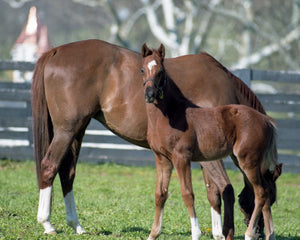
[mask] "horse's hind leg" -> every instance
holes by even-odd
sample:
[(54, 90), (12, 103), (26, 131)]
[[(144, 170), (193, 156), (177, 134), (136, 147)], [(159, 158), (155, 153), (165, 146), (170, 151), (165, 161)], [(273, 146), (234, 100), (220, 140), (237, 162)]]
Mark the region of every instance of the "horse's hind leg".
[(73, 190), (73, 184), (75, 176), (76, 165), (84, 133), (83, 129), (80, 134), (76, 136), (74, 140), (59, 169), (59, 173), (64, 199), (66, 212), (66, 216), (67, 224), (74, 229), (76, 234), (81, 234), (86, 233), (84, 229), (81, 226), (79, 222), (78, 217), (75, 206), (75, 202)]
[(155, 158), (156, 164), (157, 176), (157, 180), (155, 192), (155, 202), (156, 206), (155, 217), (151, 231), (150, 236), (149, 234), (148, 240), (154, 240), (160, 235), (162, 226), (163, 213), (164, 205), (167, 199), (168, 195), (168, 189), (171, 175), (173, 167), (172, 163), (169, 160), (162, 156), (156, 154)]
[(54, 132), (54, 137), (44, 157), (41, 162), (41, 169), (40, 190), (39, 201), (38, 214), (37, 218), (38, 222), (42, 224), (45, 230), (45, 233), (50, 234), (56, 233), (55, 229), (52, 225), (50, 221), (51, 202), (51, 198), (53, 182), (61, 164), (62, 160), (69, 148), (73, 138), (73, 134), (69, 132), (60, 129)]

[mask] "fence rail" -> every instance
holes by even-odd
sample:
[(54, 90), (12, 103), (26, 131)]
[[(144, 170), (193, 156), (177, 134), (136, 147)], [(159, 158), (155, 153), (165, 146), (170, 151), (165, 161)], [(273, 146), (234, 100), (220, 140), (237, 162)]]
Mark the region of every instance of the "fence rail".
[[(30, 83), (22, 83), (0, 82), (0, 158), (9, 158), (21, 160), (29, 159), (33, 159), (32, 125), (31, 110)], [(300, 94), (279, 93), (277, 94), (256, 94), (267, 111), (276, 121), (278, 129), (278, 139), (279, 161), (284, 163), (284, 171), (300, 173)], [(112, 162), (124, 164), (144, 166), (147, 165), (154, 165), (154, 156), (150, 150), (144, 149), (131, 144), (113, 134), (96, 121), (92, 120), (85, 134), (81, 151), (79, 161), (104, 162)], [(249, 69), (241, 69), (233, 72), (242, 79), (249, 85), (254, 80), (260, 80), (292, 84), (300, 84), (300, 73), (293, 73), (255, 70)], [(31, 63), (16, 63), (7, 61), (3, 62), (0, 61), (0, 70), (26, 70), (31, 71), (34, 65)], [(230, 159), (225, 159), (224, 161), (226, 168), (235, 168)], [(193, 164), (196, 168), (199, 164)]]

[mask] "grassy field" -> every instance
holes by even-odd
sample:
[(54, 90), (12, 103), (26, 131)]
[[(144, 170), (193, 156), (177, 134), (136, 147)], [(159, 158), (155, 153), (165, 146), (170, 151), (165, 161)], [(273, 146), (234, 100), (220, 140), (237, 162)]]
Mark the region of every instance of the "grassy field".
[[(37, 223), (36, 218), (38, 202), (38, 193), (35, 175), (35, 166), (33, 162), (19, 162), (3, 160), (0, 163), (0, 239), (146, 239), (151, 229), (154, 213), (154, 192), (156, 177), (156, 172), (154, 168), (146, 167), (130, 167), (111, 164), (95, 165), (84, 163), (78, 164), (74, 188), (75, 198), (79, 217), (82, 225), (88, 233), (87, 235), (76, 236), (70, 228), (65, 224), (65, 213), (62, 194), (58, 177), (55, 181), (52, 213), (51, 220), (59, 233), (55, 236), (44, 236), (42, 227)], [(278, 202), (272, 207), (277, 239), (300, 239), (300, 175), (284, 173), (278, 180)], [(187, 211), (182, 201), (177, 177), (174, 172), (170, 187), (170, 196), (166, 204), (162, 234), (159, 239), (190, 239), (190, 223)], [(196, 200), (195, 205), (203, 235), (202, 239), (212, 239), (211, 232), (210, 207), (207, 199), (201, 170), (193, 169), (193, 183)], [(246, 228), (243, 222), (243, 217), (236, 202), (235, 209), (236, 239), (244, 239), (243, 235)], [(242, 187), (242, 178), (240, 173), (236, 171), (227, 171), (235, 190), (236, 198)]]

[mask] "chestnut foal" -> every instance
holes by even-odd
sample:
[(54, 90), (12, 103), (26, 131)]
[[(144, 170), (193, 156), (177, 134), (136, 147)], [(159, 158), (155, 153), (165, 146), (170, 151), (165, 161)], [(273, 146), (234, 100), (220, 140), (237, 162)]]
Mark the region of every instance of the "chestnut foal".
[(147, 138), (150, 146), (155, 155), (157, 174), (157, 181), (155, 193), (156, 212), (152, 229), (148, 240), (156, 239), (161, 231), (164, 205), (168, 195), (168, 189), (171, 173), (174, 165), (180, 182), (182, 197), (190, 216), (193, 240), (199, 240), (201, 232), (196, 215), (194, 205), (194, 195), (192, 187), (190, 161), (207, 161), (219, 159), (230, 155), (234, 161), (251, 184), (255, 195), (255, 207), (245, 234), (245, 239), (254, 239), (259, 218), (261, 213), (263, 214), (266, 235), (266, 239), (275, 239), (275, 236), (270, 205), (270, 195), (276, 194), (276, 188), (275, 181), (279, 175), (277, 169), (282, 167), (277, 164), (276, 133), (274, 123), (271, 118), (243, 105), (229, 105), (212, 108), (201, 108), (186, 99), (164, 69), (164, 63), (165, 50), (162, 44), (158, 50), (150, 50), (145, 43), (142, 47), (142, 69), (144, 90), (148, 120)]

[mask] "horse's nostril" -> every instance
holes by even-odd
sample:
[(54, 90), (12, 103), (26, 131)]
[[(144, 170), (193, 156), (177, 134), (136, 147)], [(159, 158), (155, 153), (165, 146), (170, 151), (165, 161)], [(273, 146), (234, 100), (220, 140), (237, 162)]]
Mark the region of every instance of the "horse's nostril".
[(153, 88), (151, 87), (147, 87), (146, 90), (146, 95), (149, 97), (155, 97), (155, 92)]
[(151, 103), (153, 102), (156, 97), (156, 93), (154, 89), (155, 88), (149, 87), (147, 87), (145, 91), (145, 96), (146, 102)]

